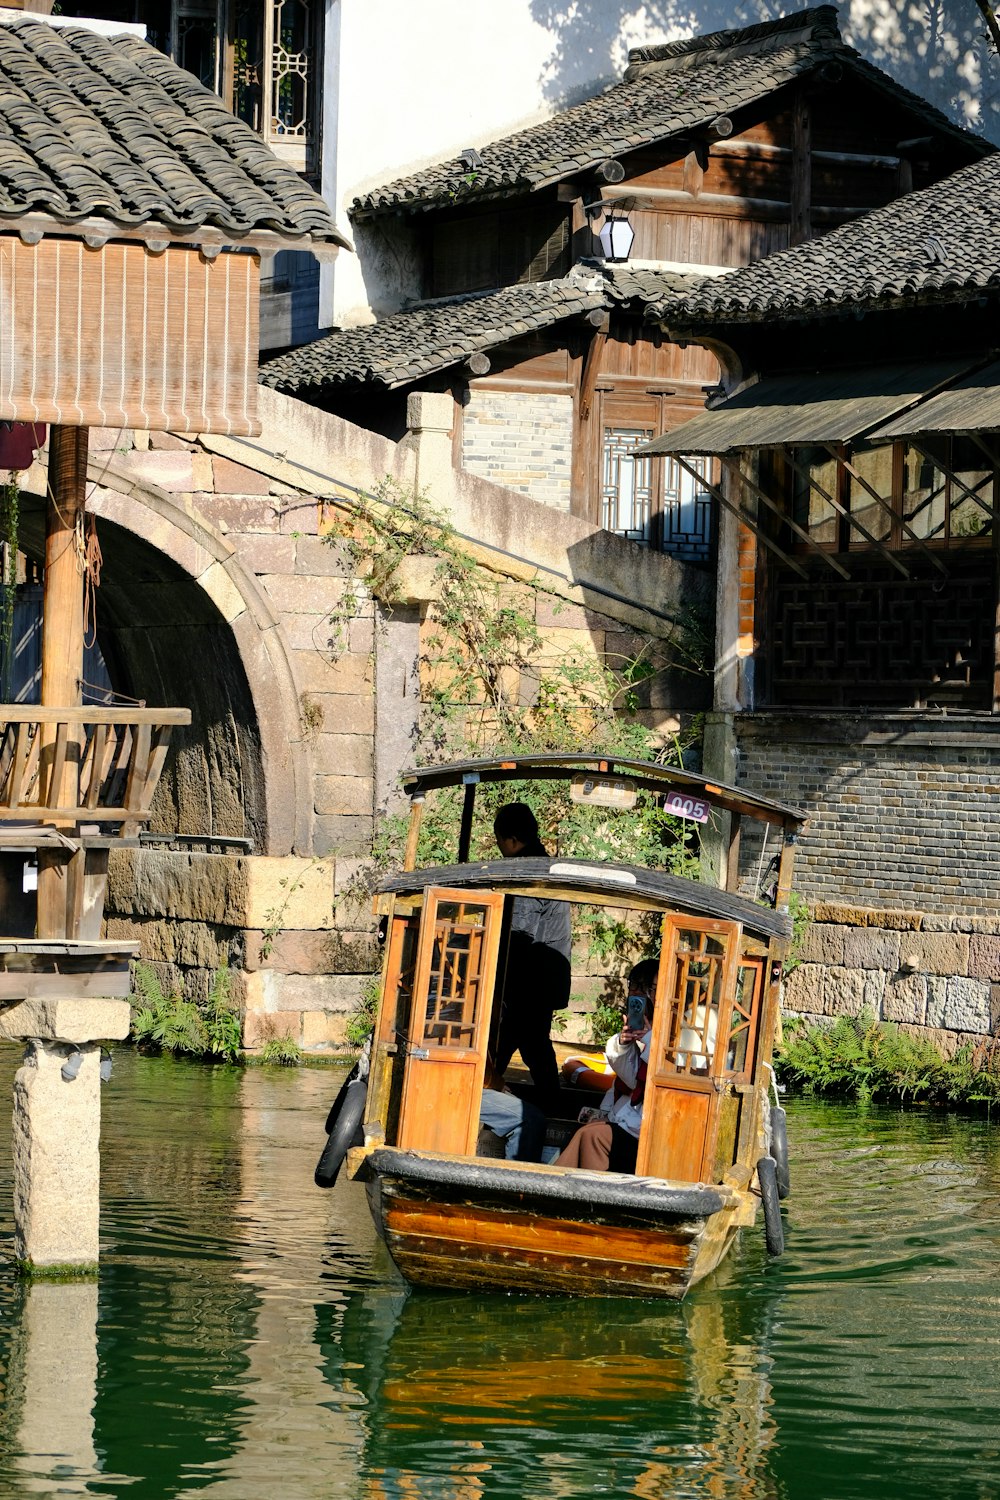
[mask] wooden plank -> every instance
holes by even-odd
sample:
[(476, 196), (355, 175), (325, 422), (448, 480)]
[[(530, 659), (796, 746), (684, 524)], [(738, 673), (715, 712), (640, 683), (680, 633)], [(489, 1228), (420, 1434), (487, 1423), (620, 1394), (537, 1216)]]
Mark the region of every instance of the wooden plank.
[(11, 971), (0, 971), (0, 1000), (50, 998), (124, 998), (130, 994), (131, 981), (128, 969), (123, 972), (115, 970), (94, 973), (72, 974), (57, 973), (45, 974)]
[(94, 732), (88, 739), (84, 759), (84, 764), (81, 768), (81, 793), (86, 785), (86, 792), (83, 798), (85, 807), (92, 808), (97, 806), (102, 783), (105, 753), (108, 735), (108, 725), (103, 722), (94, 726)]
[(694, 1268), (623, 1264), (598, 1255), (588, 1263), (543, 1253), (523, 1258), (502, 1250), (491, 1251), (479, 1246), (472, 1253), (429, 1239), (411, 1240), (386, 1231), (387, 1246), (401, 1273), (414, 1284), (450, 1288), (472, 1288), (484, 1291), (511, 1290), (598, 1296), (612, 1295), (681, 1298), (690, 1284)]
[(792, 140), (792, 166), (790, 220), (790, 244), (794, 245), (812, 238), (811, 200), (812, 176), (811, 130), (811, 116), (809, 99), (804, 87), (797, 87), (793, 109)]
[(8, 705), (0, 704), (0, 725), (13, 724), (53, 724), (63, 721), (72, 724), (90, 725), (102, 723), (112, 725), (150, 724), (191, 725), (191, 711), (187, 709), (134, 707), (118, 708), (99, 706), (75, 706)]
[(29, 737), (30, 723), (22, 720), (17, 726), (13, 761), (7, 793), (7, 805), (12, 808), (18, 808), (22, 804), (25, 776), (31, 747)]
[(687, 1264), (692, 1239), (701, 1234), (702, 1221), (694, 1221), (683, 1228), (637, 1230), (620, 1228), (606, 1220), (598, 1224), (506, 1209), (494, 1209), (471, 1204), (429, 1203), (392, 1197), (387, 1209), (386, 1223), (391, 1232), (413, 1236), (421, 1235), (478, 1247), (522, 1250), (611, 1261), (628, 1261), (645, 1265), (676, 1266)]

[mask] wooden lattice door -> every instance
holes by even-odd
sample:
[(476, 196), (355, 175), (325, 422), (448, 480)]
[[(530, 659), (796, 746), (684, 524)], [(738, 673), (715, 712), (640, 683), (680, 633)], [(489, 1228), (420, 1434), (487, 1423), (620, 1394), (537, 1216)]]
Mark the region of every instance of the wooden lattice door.
[(483, 1081), (503, 910), (503, 895), (478, 891), (456, 892), (441, 888), (426, 890), (410, 1019), (399, 1135), (399, 1146), (461, 1155), (474, 1153), (478, 1133), (478, 1109)]

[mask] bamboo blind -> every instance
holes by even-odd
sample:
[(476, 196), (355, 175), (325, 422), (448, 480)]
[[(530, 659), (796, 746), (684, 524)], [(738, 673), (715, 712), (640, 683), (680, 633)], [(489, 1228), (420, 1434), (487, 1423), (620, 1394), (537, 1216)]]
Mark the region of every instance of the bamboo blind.
[(259, 265), (255, 255), (224, 253), (209, 261), (193, 248), (172, 247), (156, 255), (143, 244), (113, 243), (93, 250), (80, 241), (47, 238), (27, 246), (15, 236), (0, 236), (0, 420), (256, 436), (256, 391), (259, 306)]

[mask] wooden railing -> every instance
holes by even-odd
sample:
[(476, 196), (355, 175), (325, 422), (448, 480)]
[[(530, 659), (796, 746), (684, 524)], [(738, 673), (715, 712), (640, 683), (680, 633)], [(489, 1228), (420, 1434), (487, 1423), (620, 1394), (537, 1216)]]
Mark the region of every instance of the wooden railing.
[(190, 710), (168, 708), (52, 707), (0, 704), (0, 819), (74, 825), (86, 822), (132, 824), (148, 819), (154, 793), (166, 759), (172, 728), (190, 723)]

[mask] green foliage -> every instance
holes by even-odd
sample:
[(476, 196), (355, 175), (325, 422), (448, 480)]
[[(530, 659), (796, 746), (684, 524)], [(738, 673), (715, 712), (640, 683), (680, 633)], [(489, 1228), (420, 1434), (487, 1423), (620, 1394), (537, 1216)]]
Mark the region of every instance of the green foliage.
[(172, 1053), (232, 1062), (240, 1061), (242, 1049), (241, 1016), (231, 997), (231, 976), (225, 964), (215, 973), (206, 998), (200, 1003), (186, 999), (180, 991), (165, 992), (154, 968), (141, 961), (135, 965), (134, 989), (137, 1000), (132, 1009), (131, 1034), (136, 1043)]
[(377, 1018), (381, 986), (381, 972), (376, 972), (366, 977), (363, 982), (357, 1007), (349, 1018), (346, 1029), (346, 1041), (352, 1047), (360, 1049), (373, 1029)]
[(616, 1004), (602, 999), (595, 1006), (589, 1018), (590, 1024), (590, 1039), (593, 1045), (603, 1047), (609, 1038), (621, 1030), (623, 1019), (623, 1009), (621, 1004)]
[(1000, 1045), (995, 1042), (961, 1048), (951, 1060), (945, 1057), (930, 1040), (910, 1035), (891, 1023), (879, 1023), (867, 1011), (856, 1018), (840, 1017), (830, 1026), (810, 1025), (801, 1021), (786, 1022), (784, 1043), (775, 1063), (778, 1077), (810, 1093), (849, 1096), (878, 1102), (924, 1102), (934, 1104), (1000, 1104)]
[(800, 893), (792, 890), (789, 899), (789, 912), (792, 922), (792, 935), (789, 952), (783, 967), (786, 976), (799, 966), (802, 961), (800, 954), (811, 920), (811, 916), (807, 901)]
[(16, 597), (20, 496), (16, 472), (10, 471), (6, 483), (0, 485), (0, 541), (6, 546), (0, 603), (0, 663), (2, 663), (3, 693), (9, 702), (12, 691), (14, 606)]
[(265, 1064), (296, 1067), (300, 1065), (302, 1060), (302, 1049), (289, 1033), (267, 1039), (263, 1045), (256, 1061)]
[[(326, 538), (346, 551), (356, 583), (349, 585), (330, 625), (334, 651), (345, 649), (350, 623), (370, 596), (389, 614), (403, 596), (401, 568), (413, 555), (433, 558), (432, 595), (421, 660), (421, 715), (414, 760), (421, 764), (545, 753), (578, 753), (582, 747), (617, 760), (632, 759), (680, 765), (701, 735), (701, 723), (666, 743), (639, 716), (643, 685), (665, 671), (704, 673), (710, 655), (704, 622), (691, 615), (675, 626), (669, 640), (637, 644), (632, 654), (598, 656), (581, 641), (558, 650), (537, 623), (536, 606), (543, 593), (555, 612), (561, 602), (535, 582), (516, 583), (499, 576), (470, 556), (448, 520), (424, 495), (414, 497), (387, 478), (372, 496), (361, 495), (338, 530)], [(517, 782), (515, 795), (534, 809), (543, 842), (555, 855), (638, 864), (696, 877), (699, 860), (697, 825), (665, 815), (656, 797), (641, 792), (635, 810), (623, 813), (572, 803), (566, 782)], [(417, 856), (422, 865), (454, 862), (464, 792), (457, 788), (436, 793), (425, 805)], [(479, 787), (471, 859), (496, 858), (492, 827), (496, 810), (513, 796), (510, 785), (490, 784)], [(400, 863), (405, 841), (406, 817), (382, 819), (376, 835), (372, 876)], [(636, 933), (627, 923), (593, 919), (587, 933), (595, 953), (635, 948)], [(371, 1029), (378, 1004), (377, 978), (349, 1024), (348, 1039), (359, 1046)]]

